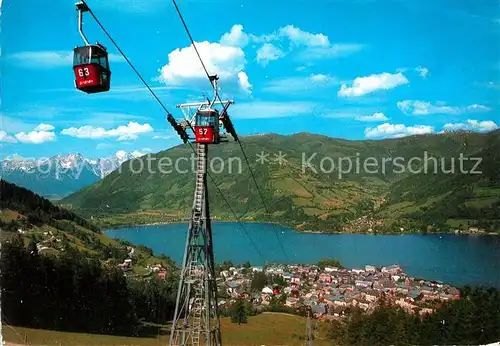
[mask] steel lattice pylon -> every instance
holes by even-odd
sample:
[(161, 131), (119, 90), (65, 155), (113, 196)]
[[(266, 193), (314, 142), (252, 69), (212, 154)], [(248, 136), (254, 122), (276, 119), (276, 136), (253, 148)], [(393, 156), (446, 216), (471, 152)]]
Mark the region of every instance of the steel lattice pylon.
[(307, 316), (306, 333), (306, 337), (305, 346), (313, 346), (313, 335), (311, 321), (311, 317), (312, 311), (310, 306), (307, 306), (306, 308)]
[(196, 185), (191, 218), (188, 231), (182, 269), (177, 296), (176, 306), (170, 340), (170, 345), (221, 345), (220, 322), (218, 312), (217, 291), (213, 252), (211, 224), (209, 208), (207, 182), (206, 176), (208, 148), (206, 144), (196, 143), (197, 160), (196, 177)]

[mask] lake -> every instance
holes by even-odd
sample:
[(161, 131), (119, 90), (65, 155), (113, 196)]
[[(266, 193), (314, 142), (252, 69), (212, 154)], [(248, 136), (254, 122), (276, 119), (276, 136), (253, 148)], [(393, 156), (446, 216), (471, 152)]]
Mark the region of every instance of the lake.
[[(215, 258), (217, 264), (225, 260), (231, 260), (236, 264), (249, 260), (252, 265), (261, 265), (274, 262), (283, 263), (316, 263), (323, 258), (337, 258), (348, 268), (358, 268), (370, 264), (379, 266), (399, 263), (408, 275), (431, 280), (439, 280), (457, 285), (488, 285), (500, 288), (500, 237), (494, 236), (464, 235), (386, 235), (340, 234), (331, 235), (296, 232), (292, 229), (266, 223), (243, 223), (243, 228), (239, 223), (223, 222), (212, 222)], [(127, 240), (137, 245), (142, 244), (152, 248), (155, 254), (164, 253), (178, 263), (182, 261), (188, 223), (140, 226), (110, 229), (103, 232), (109, 237)], [(287, 257), (281, 249), (277, 236), (280, 240)]]

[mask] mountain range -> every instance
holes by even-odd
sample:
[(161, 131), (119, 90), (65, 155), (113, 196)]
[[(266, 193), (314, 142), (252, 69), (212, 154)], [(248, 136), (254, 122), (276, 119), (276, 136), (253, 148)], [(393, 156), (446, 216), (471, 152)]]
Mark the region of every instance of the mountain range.
[[(242, 143), (259, 188), (257, 189), (238, 144), (234, 142), (209, 146), (209, 196), (212, 216), (219, 219), (234, 219), (280, 222), (304, 231), (340, 232), (351, 231), (375, 232), (440, 231), (458, 229), (466, 231), (476, 227), (489, 231), (500, 231), (500, 129), (489, 133), (455, 132), (380, 140), (345, 140), (304, 133), (285, 136), (273, 134), (242, 137)], [(91, 215), (108, 225), (166, 221), (189, 216), (192, 203), (194, 184), (194, 162), (192, 149), (185, 144), (168, 150), (135, 159), (122, 166), (121, 172), (114, 171), (103, 179), (63, 199), (61, 203), (87, 215)]]
[(65, 155), (59, 155), (43, 159), (24, 158), (18, 155), (14, 155), (6, 158), (0, 162), (0, 177), (10, 182), (31, 190), (47, 198), (57, 199), (67, 195), (93, 183), (103, 178), (119, 167), (125, 162), (139, 156), (136, 152), (132, 153), (128, 153), (124, 151), (119, 151), (114, 155), (107, 157), (95, 159), (89, 159), (78, 153)]

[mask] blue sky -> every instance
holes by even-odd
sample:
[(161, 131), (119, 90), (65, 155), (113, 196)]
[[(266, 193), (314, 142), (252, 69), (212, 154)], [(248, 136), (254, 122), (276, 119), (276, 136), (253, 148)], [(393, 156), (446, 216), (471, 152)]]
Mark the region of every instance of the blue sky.
[[(240, 135), (268, 132), (287, 134), (305, 131), (349, 139), (376, 139), (442, 131), (446, 129), (466, 129), (488, 131), (500, 126), (500, 47), (500, 4), (498, 0), (471, 1), (461, 0), (368, 0), (364, 1), (320, 0), (263, 1), (257, 0), (179, 0), (178, 4), (211, 73), (219, 73), (222, 95), (235, 101), (229, 112)], [(181, 143), (166, 121), (164, 113), (89, 14), (84, 18), (84, 29), (90, 41), (104, 43), (110, 53), (112, 72), (112, 90), (107, 93), (88, 95), (74, 89), (70, 54), (75, 45), (83, 45), (77, 29), (77, 14), (73, 1), (3, 0), (1, 22), (1, 72), (0, 159), (15, 153), (25, 157), (37, 157), (78, 152), (90, 157), (108, 156), (118, 151), (156, 152)], [(178, 119), (182, 115), (176, 104), (200, 99), (204, 93), (210, 93), (210, 86), (193, 51), (172, 3), (166, 0), (87, 0), (88, 4), (167, 107)]]

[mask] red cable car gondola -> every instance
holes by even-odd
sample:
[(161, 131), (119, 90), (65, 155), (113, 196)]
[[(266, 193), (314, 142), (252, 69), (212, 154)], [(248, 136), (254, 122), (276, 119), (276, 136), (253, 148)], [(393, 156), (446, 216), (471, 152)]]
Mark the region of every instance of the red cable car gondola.
[(196, 143), (217, 144), (220, 142), (219, 131), (219, 114), (217, 110), (213, 109), (201, 109), (196, 112), (195, 123), (195, 139)]
[(78, 89), (87, 93), (94, 93), (108, 91), (110, 88), (110, 80), (111, 72), (109, 68), (108, 55), (105, 47), (99, 44), (94, 45), (90, 45), (74, 48), (73, 68), (75, 76), (75, 87)]
[(90, 10), (84, 2), (77, 2), (76, 6), (79, 13), (79, 32), (86, 45), (74, 48), (73, 65), (73, 69), (75, 77), (75, 86), (77, 89), (87, 93), (95, 93), (108, 91), (110, 87), (111, 72), (109, 67), (108, 54), (106, 48), (102, 45), (98, 43), (94, 45), (89, 44), (82, 30), (82, 13)]

